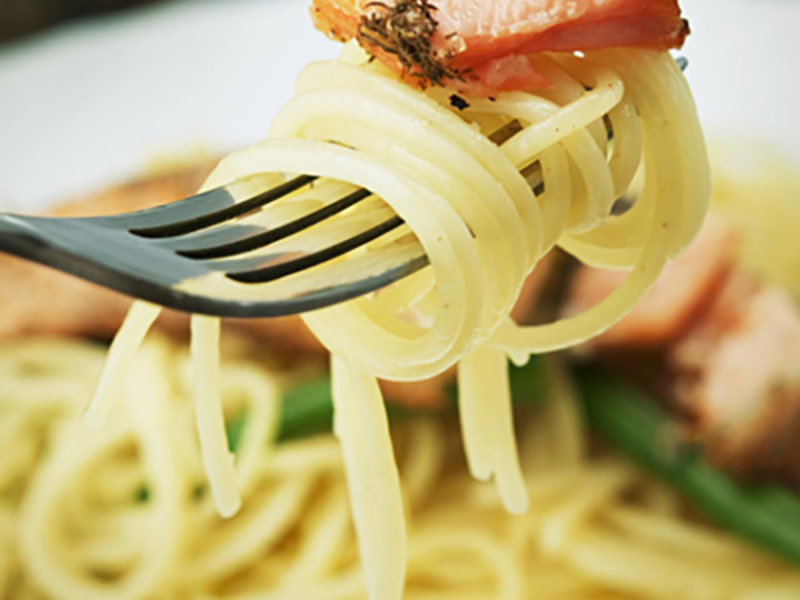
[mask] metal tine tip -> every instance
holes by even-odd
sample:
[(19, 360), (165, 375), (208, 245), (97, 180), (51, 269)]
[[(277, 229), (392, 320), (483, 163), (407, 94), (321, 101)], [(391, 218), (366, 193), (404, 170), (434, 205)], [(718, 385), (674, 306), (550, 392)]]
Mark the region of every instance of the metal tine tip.
[(130, 216), (143, 216), (148, 213), (161, 216), (167, 221), (172, 217), (173, 221), (158, 225), (129, 228), (130, 233), (144, 238), (170, 238), (190, 234), (237, 218), (257, 210), (290, 194), (316, 181), (318, 177), (307, 175), (301, 175), (266, 191), (252, 198), (239, 202), (228, 196), (228, 205), (223, 208), (202, 214), (195, 210), (193, 215), (189, 218), (182, 218), (176, 214), (179, 209), (183, 207), (190, 210), (197, 199), (207, 195), (218, 194), (226, 189), (220, 188), (185, 200)]
[(370, 191), (363, 189), (359, 189), (354, 192), (321, 208), (285, 224), (274, 228), (249, 235), (232, 242), (189, 250), (176, 249), (177, 253), (184, 257), (196, 259), (211, 259), (228, 257), (256, 250), (301, 232), (331, 217), (340, 213), (372, 195)]
[(228, 278), (243, 283), (265, 283), (298, 273), (327, 262), (366, 245), (403, 225), (404, 221), (399, 217), (394, 217), (349, 238), (319, 251), (304, 255), (294, 259), (257, 269), (238, 272), (227, 273)]

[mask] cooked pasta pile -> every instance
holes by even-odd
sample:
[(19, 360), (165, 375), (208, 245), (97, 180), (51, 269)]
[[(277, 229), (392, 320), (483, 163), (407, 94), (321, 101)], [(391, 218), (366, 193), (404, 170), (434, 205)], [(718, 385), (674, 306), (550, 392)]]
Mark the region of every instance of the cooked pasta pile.
[[(377, 379), (414, 380), (429, 378), (458, 364), (461, 424), (469, 470), (479, 480), (494, 479), (505, 508), (520, 514), (529, 508), (529, 496), (517, 455), (506, 370), (508, 358), (523, 364), (532, 353), (552, 351), (584, 341), (613, 324), (636, 303), (665, 266), (697, 233), (705, 213), (709, 188), (704, 145), (691, 95), (677, 65), (667, 53), (632, 49), (589, 52), (583, 58), (569, 54), (542, 55), (530, 58), (555, 87), (537, 94), (513, 92), (491, 99), (465, 98), (466, 110), (451, 108), (447, 91), (430, 90), (426, 95), (399, 81), (355, 46), (348, 47), (340, 60), (311, 65), (299, 76), (296, 95), (277, 116), (267, 141), (225, 158), (205, 184), (206, 189), (239, 180), (257, 189), (284, 173), (321, 176), (325, 182), (263, 212), (258, 218), (275, 227), (309, 202), (331, 202), (345, 189), (362, 186), (377, 194), (366, 209), (358, 208), (339, 227), (354, 227), (397, 213), (408, 226), (384, 238), (384, 244), (422, 243), (431, 268), (372, 296), (306, 315), (304, 320), (331, 351), (337, 434), (340, 441), (370, 599), (391, 600), (402, 596), (407, 551), (400, 483)], [(590, 265), (631, 270), (627, 281), (604, 302), (574, 318), (539, 327), (518, 327), (508, 317), (525, 279), (545, 253), (557, 245)], [(215, 393), (218, 321), (198, 315), (193, 322), (199, 432), (211, 488), (221, 514), (231, 516), (240, 505)], [(132, 313), (111, 350), (108, 371), (89, 411), (99, 423), (134, 351), (159, 311), (141, 303)], [(267, 289), (220, 280), (184, 281), (185, 288), (216, 285), (238, 298), (269, 293)], [(610, 217), (615, 201), (625, 194), (638, 170), (643, 172), (645, 186), (633, 206), (620, 216)], [(486, 135), (513, 119), (523, 129), (498, 146)], [(543, 185), (537, 197), (520, 169), (539, 169)], [(272, 286), (293, 286), (292, 278)]]
[[(245, 502), (234, 518), (220, 519), (205, 485), (193, 420), (191, 368), (187, 354), (159, 339), (148, 341), (133, 360), (103, 435), (88, 436), (78, 414), (102, 367), (103, 349), (80, 342), (36, 339), (0, 347), (0, 563), (0, 597), (18, 600), (166, 599), (229, 600), (355, 600), (367, 597), (348, 504), (341, 449), (331, 434), (274, 445), (279, 408), (274, 375), (241, 359), (226, 361), (221, 382), (226, 417), (248, 413), (238, 444), (235, 475)], [(520, 414), (522, 474), (532, 509), (524, 516), (509, 515), (486, 484), (469, 479), (464, 469), (456, 425), (439, 418), (415, 418), (394, 428), (408, 521), (409, 553), (406, 598), (413, 600), (563, 598), (667, 598), (748, 600), (798, 597), (800, 578), (794, 569), (686, 517), (686, 509), (675, 495), (631, 466), (609, 455), (590, 451), (569, 384), (555, 369), (545, 406)]]

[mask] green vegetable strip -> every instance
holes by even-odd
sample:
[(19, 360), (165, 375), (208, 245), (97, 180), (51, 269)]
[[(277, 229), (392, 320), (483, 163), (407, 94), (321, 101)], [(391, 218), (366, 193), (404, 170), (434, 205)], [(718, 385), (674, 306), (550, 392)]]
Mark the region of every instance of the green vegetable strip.
[(287, 391), (282, 402), (279, 436), (280, 440), (292, 439), (325, 432), (332, 431), (333, 410), (330, 379), (326, 377), (304, 383), (300, 386)]
[(578, 379), (583, 398), (584, 410), (590, 426), (630, 457), (683, 493), (713, 520), (743, 537), (795, 563), (800, 565), (800, 500), (784, 489), (775, 485), (743, 485), (724, 473), (708, 465), (698, 451), (680, 451), (665, 444), (672, 424), (666, 412), (640, 393), (606, 375), (587, 371), (580, 373)]

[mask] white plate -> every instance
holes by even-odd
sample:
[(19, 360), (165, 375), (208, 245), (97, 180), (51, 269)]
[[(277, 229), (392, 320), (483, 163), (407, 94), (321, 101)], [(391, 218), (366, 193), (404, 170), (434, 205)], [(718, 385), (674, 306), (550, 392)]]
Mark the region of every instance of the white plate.
[[(196, 146), (222, 151), (250, 144), (262, 136), (278, 107), (291, 95), (295, 73), (309, 61), (334, 56), (338, 48), (311, 27), (307, 13), (308, 0), (226, 0), (222, 2), (180, 3), (76, 26), (0, 51), (0, 207), (35, 208), (140, 172), (153, 156), (184, 152)], [(684, 9), (694, 31), (683, 53), (690, 58), (689, 76), (710, 138), (722, 133), (754, 133), (773, 142), (800, 161), (798, 102), (800, 95), (800, 77), (797, 73), (800, 44), (795, 28), (800, 21), (800, 1), (683, 0)]]

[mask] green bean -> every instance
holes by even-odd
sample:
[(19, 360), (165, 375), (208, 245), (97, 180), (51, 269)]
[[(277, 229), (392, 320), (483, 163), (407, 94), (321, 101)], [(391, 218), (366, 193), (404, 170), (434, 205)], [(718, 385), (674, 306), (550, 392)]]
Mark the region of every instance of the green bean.
[(675, 424), (664, 410), (642, 394), (606, 375), (593, 371), (581, 371), (578, 377), (584, 412), (591, 427), (628, 456), (681, 492), (697, 506), (710, 520), (752, 542), (795, 563), (800, 565), (800, 500), (781, 486), (766, 484), (750, 485), (744, 484), (708, 464), (699, 450), (682, 448), (674, 441)]

